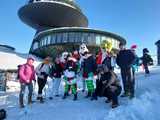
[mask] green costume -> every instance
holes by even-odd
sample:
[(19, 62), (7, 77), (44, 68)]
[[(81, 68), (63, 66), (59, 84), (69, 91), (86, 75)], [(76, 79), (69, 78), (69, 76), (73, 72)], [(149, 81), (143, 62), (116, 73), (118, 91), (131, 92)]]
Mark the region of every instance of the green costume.
[(89, 73), (88, 76), (87, 80), (86, 78), (86, 83), (88, 91), (88, 93), (93, 93), (95, 89), (94, 88), (93, 78), (94, 80), (93, 75), (93, 73)]

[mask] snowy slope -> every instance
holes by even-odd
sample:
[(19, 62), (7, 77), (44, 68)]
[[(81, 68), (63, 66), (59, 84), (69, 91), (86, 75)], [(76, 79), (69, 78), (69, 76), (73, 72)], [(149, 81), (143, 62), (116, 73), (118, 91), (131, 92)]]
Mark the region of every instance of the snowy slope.
[[(130, 100), (126, 98), (119, 98), (120, 102), (120, 106), (119, 107), (115, 109), (111, 109), (110, 104), (106, 104), (105, 102), (105, 98), (99, 98), (98, 101), (91, 101), (88, 99), (84, 98), (85, 95), (80, 91), (79, 92), (77, 101), (72, 100), (73, 96), (71, 96), (65, 100), (62, 100), (61, 97), (56, 97), (52, 100), (47, 99), (45, 103), (41, 104), (37, 102), (32, 105), (33, 106), (28, 106), (24, 109), (19, 109), (18, 106), (18, 96), (17, 91), (11, 91), (4, 95), (0, 96), (0, 108), (4, 107), (3, 108), (7, 109), (8, 116), (7, 120), (62, 120), (160, 120), (160, 115), (159, 117), (160, 112), (159, 110), (160, 104), (159, 106), (160, 96), (160, 67), (152, 67), (151, 75), (147, 77), (145, 77), (143, 73), (138, 73), (136, 77), (136, 97), (132, 100)], [(61, 95), (63, 92), (63, 84), (61, 84)]]
[(18, 68), (16, 67), (20, 64), (22, 64), (26, 63), (26, 58), (27, 60), (28, 56), (33, 56), (35, 59), (36, 60), (35, 65), (39, 64), (41, 60), (41, 59), (36, 57), (32, 55), (25, 54), (19, 53), (12, 51), (4, 51), (0, 49), (0, 69), (6, 70), (9, 69), (11, 70), (12, 69), (14, 70)]

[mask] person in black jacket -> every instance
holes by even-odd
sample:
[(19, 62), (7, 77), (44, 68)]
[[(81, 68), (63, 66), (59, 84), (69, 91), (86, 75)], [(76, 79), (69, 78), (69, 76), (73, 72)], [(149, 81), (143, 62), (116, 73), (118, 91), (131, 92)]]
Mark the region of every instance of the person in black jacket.
[[(56, 97), (60, 96), (59, 95), (59, 88), (61, 81), (61, 77), (63, 73), (63, 67), (60, 61), (60, 58), (58, 57), (56, 57), (54, 64), (54, 66), (52, 68), (51, 75), (53, 78), (53, 91)], [(50, 99), (53, 99), (51, 96)]]
[(123, 44), (121, 42), (119, 45), (120, 49), (119, 53), (118, 53), (116, 61), (118, 66), (120, 67), (121, 71), (121, 75), (123, 83), (124, 94), (120, 97), (124, 97), (129, 96), (131, 98), (135, 97), (134, 96), (134, 81), (133, 77), (131, 73), (132, 73), (131, 71), (131, 67), (135, 59), (135, 56), (131, 50), (127, 49), (125, 49)]
[(153, 64), (153, 60), (149, 54), (148, 55), (149, 52), (147, 48), (144, 48), (143, 51), (143, 56), (141, 58), (143, 66), (144, 64), (145, 73), (148, 74), (150, 73), (148, 66), (149, 64)]
[(96, 72), (97, 68), (96, 60), (93, 56), (93, 55), (87, 52), (85, 52), (83, 58), (84, 56), (84, 60), (82, 68), (83, 66), (83, 78), (85, 79), (88, 91), (88, 93), (86, 97), (91, 97), (91, 96), (94, 91), (94, 88), (93, 81), (94, 80), (90, 81), (92, 76), (93, 79), (93, 76)]

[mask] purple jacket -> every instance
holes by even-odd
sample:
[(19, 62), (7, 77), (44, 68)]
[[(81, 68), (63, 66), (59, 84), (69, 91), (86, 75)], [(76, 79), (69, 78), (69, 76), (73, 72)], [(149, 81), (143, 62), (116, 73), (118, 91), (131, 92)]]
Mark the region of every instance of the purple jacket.
[[(33, 79), (34, 81), (35, 79), (35, 73), (34, 66), (31, 66), (26, 63), (27, 64), (23, 64), (20, 68), (19, 73), (18, 72), (20, 79), (20, 83), (31, 83)], [(26, 81), (29, 80), (28, 82)]]

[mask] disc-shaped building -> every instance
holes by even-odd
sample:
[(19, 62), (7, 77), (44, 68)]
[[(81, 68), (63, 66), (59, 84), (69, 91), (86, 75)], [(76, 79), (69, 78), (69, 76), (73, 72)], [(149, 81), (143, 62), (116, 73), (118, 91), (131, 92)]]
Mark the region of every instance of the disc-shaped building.
[(119, 43), (121, 42), (125, 44), (126, 40), (118, 35), (109, 32), (93, 29), (88, 28), (88, 20), (86, 16), (85, 16), (79, 6), (74, 3), (76, 2), (69, 0), (29, 0), (26, 4), (19, 9), (18, 14), (21, 20), (28, 25), (35, 29), (36, 29), (36, 33), (33, 39), (33, 41), (30, 49), (30, 53), (34, 54), (41, 57), (50, 56), (54, 56), (63, 52), (64, 51), (72, 51), (79, 48), (79, 47), (82, 43), (86, 44), (90, 51), (95, 52), (98, 47), (103, 40), (107, 40), (112, 42), (113, 46), (113, 47), (116, 51), (118, 48)]

